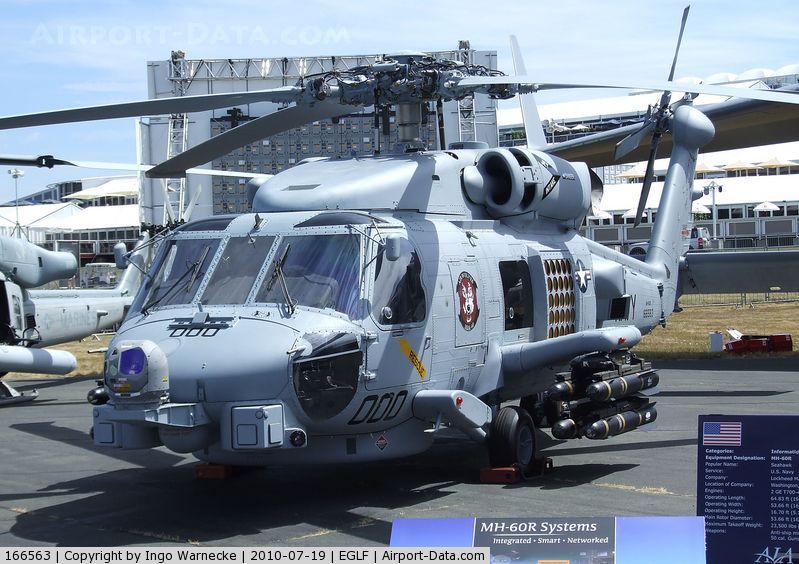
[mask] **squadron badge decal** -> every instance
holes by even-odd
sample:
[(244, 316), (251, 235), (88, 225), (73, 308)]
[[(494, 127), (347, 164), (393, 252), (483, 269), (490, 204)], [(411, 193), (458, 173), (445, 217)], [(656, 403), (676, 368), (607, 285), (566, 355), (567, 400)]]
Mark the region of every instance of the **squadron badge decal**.
[(472, 276), (467, 272), (462, 272), (459, 276), (457, 281), (456, 290), (459, 300), (459, 312), (458, 317), (461, 324), (465, 330), (469, 331), (473, 329), (479, 316), (479, 312), (477, 294), (478, 287), (476, 282)]

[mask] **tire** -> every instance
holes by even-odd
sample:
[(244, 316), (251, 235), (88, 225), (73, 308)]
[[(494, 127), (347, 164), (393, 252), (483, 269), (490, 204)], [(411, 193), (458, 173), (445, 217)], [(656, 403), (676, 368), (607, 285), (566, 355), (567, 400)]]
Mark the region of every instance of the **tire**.
[(488, 443), (489, 459), (492, 467), (507, 467), (518, 464), (525, 471), (536, 458), (536, 445), (535, 428), (528, 412), (521, 408), (514, 406), (508, 406), (501, 409), (492, 423)]

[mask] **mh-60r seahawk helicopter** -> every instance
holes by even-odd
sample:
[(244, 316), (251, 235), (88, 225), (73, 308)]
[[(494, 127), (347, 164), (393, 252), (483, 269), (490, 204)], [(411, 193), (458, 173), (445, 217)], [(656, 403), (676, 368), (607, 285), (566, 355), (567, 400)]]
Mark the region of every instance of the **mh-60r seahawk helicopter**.
[[(601, 192), (601, 182), (585, 163), (572, 163), (544, 151), (523, 148), (493, 149), (467, 143), (444, 151), (427, 151), (418, 145), (421, 105), (481, 92), (500, 98), (548, 87), (522, 77), (499, 76), (477, 67), (405, 54), (367, 67), (305, 78), (299, 85), (275, 90), (143, 102), (0, 120), (0, 127), (225, 106), (259, 100), (294, 102), (293, 106), (232, 129), (150, 170), (150, 176), (173, 176), (238, 146), (303, 123), (350, 113), (352, 106), (395, 107), (405, 151), (391, 155), (338, 160), (310, 159), (269, 179), (254, 179), (249, 185), (254, 213), (198, 219), (171, 232), (162, 241), (146, 281), (107, 352), (104, 380), (111, 400), (93, 407), (95, 445), (125, 448), (167, 447), (213, 463), (235, 465), (370, 461), (411, 455), (428, 449), (441, 426), (450, 426), (487, 445), (493, 466), (529, 465), (535, 458), (535, 422), (550, 424), (554, 437), (604, 439), (655, 421), (655, 406), (643, 392), (657, 385), (657, 375), (628, 351), (674, 310), (679, 269), (689, 225), (697, 151), (714, 137), (713, 123), (686, 98), (671, 106), (666, 94), (643, 130), (673, 136), (671, 159), (647, 259), (640, 262), (578, 235), (578, 230)], [(763, 100), (799, 101), (790, 93), (734, 91)], [(644, 134), (622, 144), (630, 152)], [(696, 91), (728, 92), (732, 89), (696, 87)], [(521, 407), (500, 405), (521, 398)]]

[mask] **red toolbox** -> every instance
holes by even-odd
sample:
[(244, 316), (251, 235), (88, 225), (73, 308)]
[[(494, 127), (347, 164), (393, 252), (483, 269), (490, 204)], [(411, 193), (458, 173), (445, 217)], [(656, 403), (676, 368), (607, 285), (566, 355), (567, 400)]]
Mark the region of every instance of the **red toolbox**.
[(793, 351), (792, 334), (776, 334), (769, 336), (769, 349), (772, 351)]
[(742, 335), (740, 339), (727, 342), (724, 346), (727, 352), (739, 354), (748, 353), (761, 353), (791, 351), (793, 347), (791, 334), (776, 334), (767, 336), (763, 335)]

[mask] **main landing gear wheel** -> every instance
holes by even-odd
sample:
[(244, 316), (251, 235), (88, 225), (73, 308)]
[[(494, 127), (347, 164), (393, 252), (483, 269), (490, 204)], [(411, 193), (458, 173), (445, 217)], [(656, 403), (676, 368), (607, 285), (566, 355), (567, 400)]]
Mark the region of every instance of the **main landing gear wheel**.
[(507, 467), (517, 464), (524, 471), (528, 469), (536, 458), (536, 447), (535, 428), (528, 412), (521, 408), (514, 406), (507, 406), (501, 409), (491, 425), (491, 431), (487, 443), (489, 454), (490, 463), (492, 467)]

